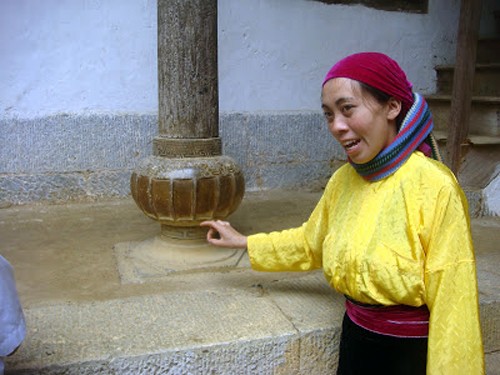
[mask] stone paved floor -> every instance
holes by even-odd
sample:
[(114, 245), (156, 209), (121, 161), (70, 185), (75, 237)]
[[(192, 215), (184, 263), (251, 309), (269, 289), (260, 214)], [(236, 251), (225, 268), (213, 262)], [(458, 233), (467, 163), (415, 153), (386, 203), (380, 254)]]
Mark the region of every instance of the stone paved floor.
[[(276, 275), (256, 273), (248, 270), (248, 260), (245, 254), (236, 256), (233, 265), (181, 271), (168, 274), (158, 273), (142, 277), (127, 279), (120, 267), (120, 259), (116, 249), (116, 244), (140, 242), (158, 235), (159, 225), (143, 215), (129, 199), (87, 204), (78, 204), (20, 207), (11, 207), (0, 209), (0, 222), (1, 254), (14, 265), (22, 305), (35, 316), (41, 312), (63, 304), (70, 309), (73, 305), (99, 306), (146, 296), (158, 296), (167, 293), (197, 293), (201, 290), (225, 290), (229, 288), (252, 287), (254, 294), (256, 285), (267, 283), (271, 285), (277, 279)], [(247, 234), (263, 231), (277, 230), (299, 225), (306, 219), (319, 198), (320, 193), (303, 192), (273, 191), (264, 193), (248, 193), (241, 207), (230, 219), (235, 227)], [(498, 303), (500, 295), (500, 271), (498, 267), (500, 259), (500, 218), (473, 219), (473, 233), (477, 254), (482, 303)], [(487, 356), (489, 374), (500, 374), (500, 354), (496, 352)], [(487, 347), (499, 350), (498, 327), (494, 325), (492, 334), (486, 334)], [(300, 282), (308, 279), (304, 275), (283, 274), (279, 276), (280, 282)], [(18, 358), (28, 357), (21, 347)], [(248, 310), (252, 308), (245, 299), (242, 304)]]

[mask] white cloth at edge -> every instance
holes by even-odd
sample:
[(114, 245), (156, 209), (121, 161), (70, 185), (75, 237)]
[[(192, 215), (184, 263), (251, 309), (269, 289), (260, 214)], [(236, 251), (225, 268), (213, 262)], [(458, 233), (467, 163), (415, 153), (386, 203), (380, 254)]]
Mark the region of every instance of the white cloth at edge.
[(0, 375), (3, 375), (4, 369), (3, 357), (12, 353), (23, 341), (26, 333), (25, 321), (23, 311), (19, 301), (12, 267), (6, 259), (0, 255)]

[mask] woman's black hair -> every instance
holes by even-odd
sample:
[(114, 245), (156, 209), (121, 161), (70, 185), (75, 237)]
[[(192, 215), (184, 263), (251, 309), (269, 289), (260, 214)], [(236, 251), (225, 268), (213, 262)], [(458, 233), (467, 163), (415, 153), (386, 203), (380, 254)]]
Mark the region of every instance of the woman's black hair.
[[(358, 81), (362, 90), (372, 96), (379, 104), (383, 105), (387, 103), (392, 96), (384, 92), (371, 86), (364, 83)], [(442, 158), (439, 151), (439, 148), (436, 141), (431, 134), (423, 141), (432, 149), (432, 156), (435, 160), (442, 161)], [(402, 123), (408, 111), (404, 111), (402, 106), (402, 108), (396, 119), (396, 127), (399, 133), (399, 131)]]
[[(362, 82), (358, 81), (362, 89), (369, 94), (378, 102), (383, 105), (387, 103), (392, 96), (380, 90)], [(396, 125), (398, 132), (404, 119), (407, 113), (405, 111), (404, 114), (402, 108), (396, 119)]]

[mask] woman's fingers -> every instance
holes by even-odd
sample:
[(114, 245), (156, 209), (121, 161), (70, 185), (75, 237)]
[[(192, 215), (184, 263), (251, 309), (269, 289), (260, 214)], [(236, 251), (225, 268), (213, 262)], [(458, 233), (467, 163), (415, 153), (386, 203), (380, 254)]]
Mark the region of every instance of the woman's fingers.
[(218, 233), (217, 231), (210, 227), (207, 233), (207, 240), (212, 240), (210, 239), (216, 238), (216, 237)]
[(223, 230), (223, 226), (220, 222), (216, 221), (205, 221), (200, 224), (200, 226), (208, 227), (209, 228), (207, 234), (207, 241), (215, 244), (216, 242), (220, 242), (222, 236), (220, 232)]
[(209, 229), (207, 233), (207, 241), (212, 244), (218, 246), (227, 247), (246, 248), (246, 236), (242, 235), (231, 226), (229, 222), (220, 220), (213, 220), (200, 223), (200, 226), (208, 227)]

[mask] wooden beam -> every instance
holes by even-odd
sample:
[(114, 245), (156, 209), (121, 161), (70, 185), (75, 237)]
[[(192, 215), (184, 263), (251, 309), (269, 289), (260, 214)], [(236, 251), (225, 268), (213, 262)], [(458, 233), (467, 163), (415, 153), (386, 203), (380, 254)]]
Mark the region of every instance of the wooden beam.
[(475, 69), (477, 46), (482, 3), (482, 0), (462, 0), (461, 5), (457, 40), (456, 57), (451, 104), (450, 116), (448, 126), (447, 158), (446, 161), (451, 170), (457, 175), (460, 167), (462, 156), (462, 145), (466, 143), (469, 130), (473, 82)]

